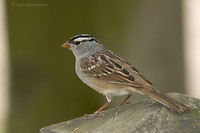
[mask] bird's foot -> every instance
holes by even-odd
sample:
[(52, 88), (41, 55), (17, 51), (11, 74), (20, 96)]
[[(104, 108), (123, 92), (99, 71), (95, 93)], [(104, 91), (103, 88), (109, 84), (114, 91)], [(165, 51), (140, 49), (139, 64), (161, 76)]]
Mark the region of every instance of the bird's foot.
[(105, 115), (105, 113), (103, 112), (99, 113), (101, 112), (95, 112), (92, 114), (87, 114), (83, 115), (86, 117), (84, 118), (88, 120), (96, 117), (104, 117)]

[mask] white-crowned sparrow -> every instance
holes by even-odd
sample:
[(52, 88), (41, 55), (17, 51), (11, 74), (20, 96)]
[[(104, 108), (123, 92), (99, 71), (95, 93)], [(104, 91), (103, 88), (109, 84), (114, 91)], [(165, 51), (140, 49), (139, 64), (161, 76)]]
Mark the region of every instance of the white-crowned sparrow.
[(124, 59), (113, 52), (107, 49), (97, 40), (92, 36), (88, 34), (81, 34), (73, 37), (68, 41), (62, 45), (62, 47), (71, 49), (75, 56), (76, 60), (75, 68), (76, 66), (76, 72), (79, 78), (86, 84), (95, 90), (104, 95), (105, 95), (108, 102), (98, 109), (94, 114), (87, 117), (90, 118), (98, 115), (100, 111), (110, 104), (111, 100), (112, 100), (113, 96), (128, 95), (121, 104), (124, 104), (133, 93), (137, 92), (141, 94), (144, 94), (156, 100), (171, 109), (179, 113), (191, 110), (190, 108), (174, 99), (161, 93), (154, 89), (151, 83), (134, 67), (130, 64), (125, 61)]

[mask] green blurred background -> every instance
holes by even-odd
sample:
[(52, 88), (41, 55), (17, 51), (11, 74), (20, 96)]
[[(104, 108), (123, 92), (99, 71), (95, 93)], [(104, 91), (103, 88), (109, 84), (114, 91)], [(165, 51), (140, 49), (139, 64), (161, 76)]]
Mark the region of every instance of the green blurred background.
[[(51, 0), (8, 0), (6, 1), (10, 51), (11, 73), (11, 89), (10, 87), (11, 105), (8, 126), (8, 133), (32, 133), (39, 132), (39, 129), (45, 126), (74, 118), (79, 117), (87, 113), (92, 113), (107, 101), (104, 96), (96, 92), (81, 82), (76, 75), (74, 69), (74, 57), (71, 51), (61, 48), (60, 45), (76, 34), (85, 33), (93, 35), (107, 47), (122, 56), (137, 68), (152, 82), (156, 88), (165, 93), (170, 92), (177, 92), (184, 93), (183, 78), (183, 68), (181, 4), (181, 0), (153, 0), (149, 1), (145, 0), (128, 0), (124, 1), (116, 0), (103, 0), (99, 1), (91, 0), (61, 0), (57, 1)], [(118, 105), (124, 97), (114, 97), (113, 103), (107, 108), (110, 108)], [(130, 103), (147, 97), (136, 94), (130, 99)]]

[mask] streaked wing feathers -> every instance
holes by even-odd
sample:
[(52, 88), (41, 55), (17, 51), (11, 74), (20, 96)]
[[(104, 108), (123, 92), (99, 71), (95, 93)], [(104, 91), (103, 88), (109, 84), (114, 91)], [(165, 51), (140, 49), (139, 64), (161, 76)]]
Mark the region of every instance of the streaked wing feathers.
[(112, 53), (114, 52), (110, 51), (101, 51), (94, 54), (92, 55), (87, 58), (83, 58), (81, 61), (80, 65), (82, 69), (83, 73), (89, 76), (95, 77), (99, 79), (105, 80), (112, 83), (124, 85), (128, 86), (139, 87), (143, 87), (135, 82), (135, 77), (128, 72), (123, 66), (118, 63), (117, 62), (117, 61), (127, 63), (122, 58)]

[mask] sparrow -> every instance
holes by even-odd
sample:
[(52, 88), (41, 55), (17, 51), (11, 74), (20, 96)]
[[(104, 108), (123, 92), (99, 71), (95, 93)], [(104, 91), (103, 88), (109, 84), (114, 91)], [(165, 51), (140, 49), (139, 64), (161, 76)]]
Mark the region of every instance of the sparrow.
[(102, 94), (106, 97), (107, 101), (106, 103), (91, 115), (86, 115), (86, 118), (89, 119), (98, 116), (101, 111), (110, 104), (114, 96), (128, 95), (127, 96), (120, 105), (123, 105), (132, 95), (132, 94), (136, 92), (147, 96), (155, 100), (169, 108), (178, 113), (182, 113), (191, 110), (191, 108), (168, 96), (158, 91), (153, 87), (152, 83), (145, 78), (137, 69), (121, 57), (112, 51), (107, 49), (96, 39), (92, 36), (88, 34), (81, 34), (73, 37), (63, 44), (62, 47), (70, 49), (73, 53), (76, 59), (75, 63), (75, 67), (76, 73), (80, 79), (84, 83), (98, 92)]

